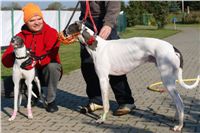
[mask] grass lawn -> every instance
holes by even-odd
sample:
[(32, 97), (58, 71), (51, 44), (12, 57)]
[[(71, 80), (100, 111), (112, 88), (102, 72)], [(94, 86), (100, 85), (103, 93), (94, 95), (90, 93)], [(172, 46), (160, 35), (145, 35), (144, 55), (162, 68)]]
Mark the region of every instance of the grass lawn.
[[(62, 67), (63, 65), (64, 74), (67, 74), (72, 71), (80, 68), (80, 50), (79, 43), (77, 42), (66, 46), (61, 44), (61, 45), (59, 52), (61, 57)], [(120, 33), (120, 37), (123, 38), (128, 38), (138, 36), (148, 37), (163, 38), (170, 36), (177, 33), (177, 32), (181, 32), (177, 30), (173, 30), (172, 28), (166, 29), (157, 30), (155, 27), (139, 26), (134, 26), (136, 27), (131, 27), (127, 28), (125, 32)], [(5, 68), (1, 63), (1, 78), (3, 78), (9, 75), (11, 75), (12, 71), (12, 69)]]

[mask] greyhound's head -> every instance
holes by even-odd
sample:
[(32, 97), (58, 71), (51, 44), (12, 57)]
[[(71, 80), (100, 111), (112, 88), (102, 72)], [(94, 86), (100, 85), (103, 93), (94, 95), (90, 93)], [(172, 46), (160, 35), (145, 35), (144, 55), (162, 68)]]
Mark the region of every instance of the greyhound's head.
[(22, 38), (18, 36), (14, 36), (13, 38), (12, 36), (11, 42), (10, 42), (14, 49), (16, 49), (24, 47), (24, 42)]
[(22, 38), (18, 36), (14, 36), (13, 38), (12, 36), (11, 42), (10, 42), (14, 49), (15, 57), (17, 59), (25, 59), (29, 54), (25, 46), (24, 42)]
[(98, 43), (95, 36), (93, 34), (95, 33), (79, 21), (76, 21), (76, 22), (70, 25), (69, 26), (66, 30), (62, 31), (66, 34), (65, 35), (69, 36), (77, 33), (80, 33), (80, 35), (78, 35), (78, 40), (83, 44), (89, 47), (90, 49), (95, 50), (97, 46), (97, 42)]
[(78, 33), (80, 33), (82, 29), (82, 22), (78, 21), (76, 21), (76, 22), (69, 25), (68, 28), (63, 31), (66, 36)]

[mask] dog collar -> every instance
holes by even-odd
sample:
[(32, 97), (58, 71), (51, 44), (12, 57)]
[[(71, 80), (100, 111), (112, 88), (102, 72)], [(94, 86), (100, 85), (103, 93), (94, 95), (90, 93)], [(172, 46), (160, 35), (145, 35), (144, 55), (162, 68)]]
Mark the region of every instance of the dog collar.
[(16, 59), (24, 59), (28, 57), (28, 55), (20, 57), (15, 56)]
[(88, 39), (87, 43), (88, 45), (92, 45), (95, 40), (95, 38), (96, 37), (92, 36)]

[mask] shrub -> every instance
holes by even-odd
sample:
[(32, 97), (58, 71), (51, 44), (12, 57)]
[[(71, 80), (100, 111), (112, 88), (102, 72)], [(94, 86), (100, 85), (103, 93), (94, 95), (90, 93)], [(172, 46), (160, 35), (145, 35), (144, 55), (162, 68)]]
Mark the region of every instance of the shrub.
[(182, 23), (187, 24), (199, 24), (200, 22), (200, 12), (190, 12), (190, 13), (185, 15), (182, 20)]

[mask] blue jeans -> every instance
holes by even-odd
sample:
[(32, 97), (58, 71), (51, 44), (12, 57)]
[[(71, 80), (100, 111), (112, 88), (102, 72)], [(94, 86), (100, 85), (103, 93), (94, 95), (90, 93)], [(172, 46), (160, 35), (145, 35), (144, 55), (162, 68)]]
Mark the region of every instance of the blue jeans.
[[(87, 51), (84, 45), (81, 45), (81, 71), (83, 76), (86, 83), (86, 92), (89, 98), (89, 102), (97, 103), (98, 104), (102, 104), (100, 87), (99, 80), (94, 68), (94, 65), (91, 57)], [(132, 95), (127, 79), (126, 75), (117, 76), (109, 75), (109, 81), (112, 89), (115, 95), (116, 100), (119, 105), (124, 104), (133, 104), (134, 102)], [(107, 40), (110, 40), (119, 39), (119, 37), (117, 33), (117, 27), (113, 28), (110, 35)], [(95, 22), (98, 30), (99, 32), (103, 25), (102, 19), (96, 19), (94, 20)], [(93, 29), (91, 23), (88, 21), (85, 22), (86, 26), (87, 26), (91, 29)]]

